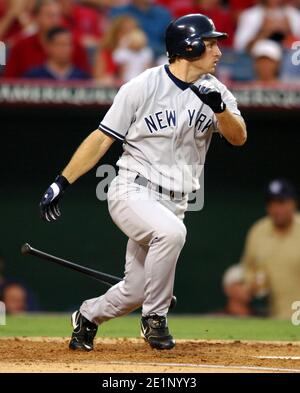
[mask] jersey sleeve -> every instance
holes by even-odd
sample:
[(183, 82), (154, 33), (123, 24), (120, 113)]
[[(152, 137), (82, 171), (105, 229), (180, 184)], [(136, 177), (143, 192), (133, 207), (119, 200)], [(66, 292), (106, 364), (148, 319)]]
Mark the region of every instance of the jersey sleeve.
[(124, 141), (127, 133), (129, 129), (135, 118), (136, 112), (140, 104), (142, 97), (142, 89), (137, 87), (139, 86), (132, 81), (122, 86), (115, 97), (112, 105), (101, 122), (98, 129), (120, 141)]
[(227, 108), (234, 114), (241, 115), (241, 112), (239, 111), (236, 99), (230, 91), (226, 88), (225, 89), (223, 93), (222, 91), (222, 98), (225, 103)]

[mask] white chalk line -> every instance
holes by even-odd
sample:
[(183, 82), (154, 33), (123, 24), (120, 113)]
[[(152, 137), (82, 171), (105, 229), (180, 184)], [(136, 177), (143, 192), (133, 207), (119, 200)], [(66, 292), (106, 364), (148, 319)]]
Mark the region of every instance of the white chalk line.
[(207, 368), (226, 369), (245, 370), (262, 371), (283, 372), (300, 373), (300, 369), (280, 368), (276, 367), (276, 368), (271, 367), (251, 366), (229, 365), (231, 366), (221, 365), (205, 364), (183, 363), (172, 363), (150, 362), (141, 362), (119, 361), (110, 361), (108, 362), (97, 362), (98, 364), (123, 365), (149, 366), (161, 366), (168, 367), (201, 368)]
[(262, 359), (273, 359), (290, 360), (300, 360), (300, 356), (253, 356), (251, 357)]

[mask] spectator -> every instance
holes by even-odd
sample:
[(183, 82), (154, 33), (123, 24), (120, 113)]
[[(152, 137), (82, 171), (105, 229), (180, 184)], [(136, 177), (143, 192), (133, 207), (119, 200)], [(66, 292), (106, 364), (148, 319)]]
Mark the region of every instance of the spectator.
[(271, 83), (278, 82), (279, 78), (280, 69), (282, 56), (282, 50), (280, 45), (274, 41), (270, 40), (258, 40), (254, 45), (251, 50), (251, 54), (254, 60), (254, 65), (256, 76), (255, 82)]
[(300, 10), (300, 0), (287, 0), (289, 4), (295, 7)]
[(126, 14), (130, 15), (136, 19), (142, 29), (143, 29), (147, 36), (149, 45), (153, 51), (155, 58), (156, 58), (165, 53), (165, 45), (164, 40), (165, 30), (171, 19), (171, 14), (167, 9), (161, 6), (153, 4), (153, 0), (132, 0), (130, 4), (126, 6), (113, 8), (110, 14), (113, 18), (117, 16)]
[[(16, 286), (20, 288), (26, 292), (26, 297), (27, 307), (28, 311), (39, 311), (40, 309), (39, 302), (34, 292), (30, 289), (18, 279), (11, 277), (7, 277), (4, 272), (5, 270), (5, 262), (4, 257), (0, 254), (0, 301), (6, 301), (7, 297), (6, 296), (6, 288), (10, 288), (12, 286)], [(16, 294), (15, 288), (12, 288), (12, 291), (9, 291), (9, 296), (8, 298), (9, 304), (15, 303), (10, 300), (19, 296), (11, 296), (11, 294)], [(22, 291), (18, 291), (19, 293)], [(10, 304), (9, 306), (10, 309)]]
[(221, 46), (232, 46), (233, 39), (234, 33), (234, 23), (232, 18), (231, 13), (222, 6), (221, 0), (194, 0), (194, 6), (185, 6), (177, 11), (178, 16), (189, 14), (198, 13), (204, 14), (213, 20), (217, 30), (220, 31), (225, 31), (228, 35), (228, 39), (221, 42)]
[(64, 22), (64, 26), (68, 28), (72, 32), (75, 39), (79, 41), (85, 48), (94, 47), (98, 45), (102, 34), (104, 22), (100, 14), (97, 10), (77, 3), (73, 0), (59, 0), (62, 8)]
[(181, 10), (185, 7), (192, 7), (194, 4), (194, 0), (157, 0), (156, 2), (166, 8), (168, 8), (172, 15), (177, 18), (178, 17), (182, 15), (181, 12)]
[(5, 304), (7, 314), (15, 314), (22, 313), (28, 311), (27, 294), (26, 290), (23, 286), (18, 283), (8, 283), (3, 286), (2, 290), (1, 299)]
[(241, 12), (247, 8), (254, 6), (257, 1), (255, 0), (229, 0), (228, 3), (229, 8), (230, 12), (233, 17), (235, 23), (237, 21), (239, 16)]
[(136, 29), (127, 35), (126, 40), (126, 46), (122, 46), (116, 49), (113, 55), (114, 60), (120, 69), (120, 76), (122, 81), (126, 82), (130, 80), (144, 71), (151, 66), (153, 55), (151, 49), (147, 45), (147, 38), (142, 30)]
[(124, 39), (129, 33), (137, 28), (137, 23), (135, 19), (127, 15), (123, 15), (114, 19), (111, 24), (109, 28), (103, 38), (100, 50), (96, 57), (94, 72), (94, 77), (102, 83), (107, 84), (111, 84), (115, 83), (119, 81), (119, 73), (118, 66), (115, 62), (113, 58), (113, 54), (117, 47), (119, 47)]
[(25, 78), (43, 79), (51, 79), (59, 81), (80, 80), (78, 79), (84, 80), (89, 78), (89, 75), (83, 71), (77, 68), (72, 64), (73, 46), (73, 41), (71, 33), (68, 29), (61, 27), (57, 27), (50, 30), (49, 31), (46, 36), (46, 44), (45, 48), (48, 58), (45, 64), (34, 68), (28, 71), (24, 75)]
[(292, 312), (291, 307), (293, 302), (300, 299), (300, 249), (299, 245), (300, 239), (300, 215), (296, 212), (297, 206), (297, 197), (293, 185), (286, 180), (282, 179), (278, 179), (273, 181), (268, 185), (266, 197), (266, 202), (267, 216), (261, 219), (253, 225), (248, 234), (244, 251), (241, 262), (246, 271), (246, 278), (251, 286), (254, 293), (258, 295), (264, 295), (268, 292), (269, 315), (278, 318), (290, 318)]
[(5, 41), (9, 46), (13, 44), (21, 35), (23, 33), (31, 32), (34, 27), (33, 26), (32, 16), (31, 14), (35, 4), (35, 0), (0, 0), (0, 40)]
[(2, 256), (0, 252), (0, 291), (1, 293), (1, 288), (4, 284), (5, 282), (4, 269), (4, 265), (5, 265), (3, 256)]
[(112, 0), (83, 0), (79, 0), (79, 3), (82, 5), (92, 7), (96, 9), (102, 6), (103, 2), (107, 5), (109, 1), (112, 2)]
[(252, 295), (250, 285), (246, 281), (245, 277), (245, 273), (243, 267), (239, 265), (231, 265), (225, 272), (223, 276), (223, 289), (226, 296), (227, 300), (225, 307), (219, 314), (223, 314), (233, 316), (248, 316), (255, 315), (253, 311), (250, 304), (252, 299)]
[(106, 7), (108, 8), (120, 6), (127, 5), (129, 4), (131, 0), (78, 0), (78, 2), (84, 5), (87, 5), (95, 8), (99, 8)]
[[(60, 25), (62, 20), (62, 15), (60, 6), (57, 0), (39, 0), (36, 4), (34, 11), (34, 15), (37, 27), (37, 33), (25, 38), (19, 39), (12, 48), (8, 58), (8, 62), (5, 68), (4, 77), (11, 78), (15, 78), (20, 77), (33, 67), (41, 65), (47, 60), (47, 54), (45, 49), (47, 32), (52, 28)], [(73, 62), (79, 68), (85, 71), (89, 69), (86, 52), (75, 40), (74, 43)]]
[(285, 49), (284, 55), (282, 61), (281, 69), (280, 78), (282, 82), (295, 83), (299, 83), (300, 77), (299, 54), (300, 56), (299, 50), (299, 46), (298, 42), (295, 42), (291, 47), (290, 49), (286, 50)]
[(106, 8), (121, 6), (126, 5), (130, 3), (130, 0), (80, 0), (78, 1), (84, 5), (87, 5), (96, 8), (102, 8), (102, 7)]
[(294, 7), (284, 4), (284, 0), (261, 0), (259, 4), (242, 12), (239, 18), (238, 25), (234, 40), (234, 48), (239, 51), (250, 50), (256, 41), (263, 39), (272, 39), (279, 42), (289, 41), (293, 38), (300, 38), (300, 12)]

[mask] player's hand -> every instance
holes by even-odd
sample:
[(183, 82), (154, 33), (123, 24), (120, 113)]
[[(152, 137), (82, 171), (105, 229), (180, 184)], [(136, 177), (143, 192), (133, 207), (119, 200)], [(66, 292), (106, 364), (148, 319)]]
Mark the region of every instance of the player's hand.
[(69, 184), (68, 180), (63, 176), (59, 175), (46, 191), (43, 196), (41, 201), (39, 205), (41, 218), (49, 222), (57, 220), (61, 215), (58, 203), (64, 191)]
[(226, 108), (226, 104), (223, 102), (220, 91), (216, 88), (212, 86), (203, 85), (199, 85), (198, 87), (194, 85), (191, 85), (191, 89), (197, 96), (197, 97), (201, 99), (201, 101), (210, 107), (214, 113), (220, 113), (224, 112)]

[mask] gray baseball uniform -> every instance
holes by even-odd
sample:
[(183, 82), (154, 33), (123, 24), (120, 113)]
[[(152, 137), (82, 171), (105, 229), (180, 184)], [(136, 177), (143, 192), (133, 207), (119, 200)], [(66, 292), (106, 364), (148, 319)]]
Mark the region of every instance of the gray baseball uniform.
[[(129, 237), (126, 255), (125, 275), (122, 281), (108, 290), (103, 296), (85, 301), (82, 305), (80, 311), (89, 320), (99, 324), (112, 318), (126, 314), (143, 304), (142, 315), (152, 314), (166, 315), (172, 298), (176, 264), (185, 241), (186, 229), (183, 220), (189, 193), (199, 188), (199, 178), (213, 133), (218, 131), (217, 120), (211, 108), (204, 104), (189, 88), (190, 84), (176, 78), (166, 65), (149, 69), (123, 86), (116, 96), (113, 104), (100, 124), (99, 129), (124, 143), (124, 152), (118, 162), (119, 173), (110, 186), (108, 194), (108, 206), (113, 221)], [(235, 98), (222, 83), (210, 74), (206, 74), (193, 84), (197, 86), (202, 85), (213, 86), (219, 90), (228, 109), (235, 114), (240, 115)]]

